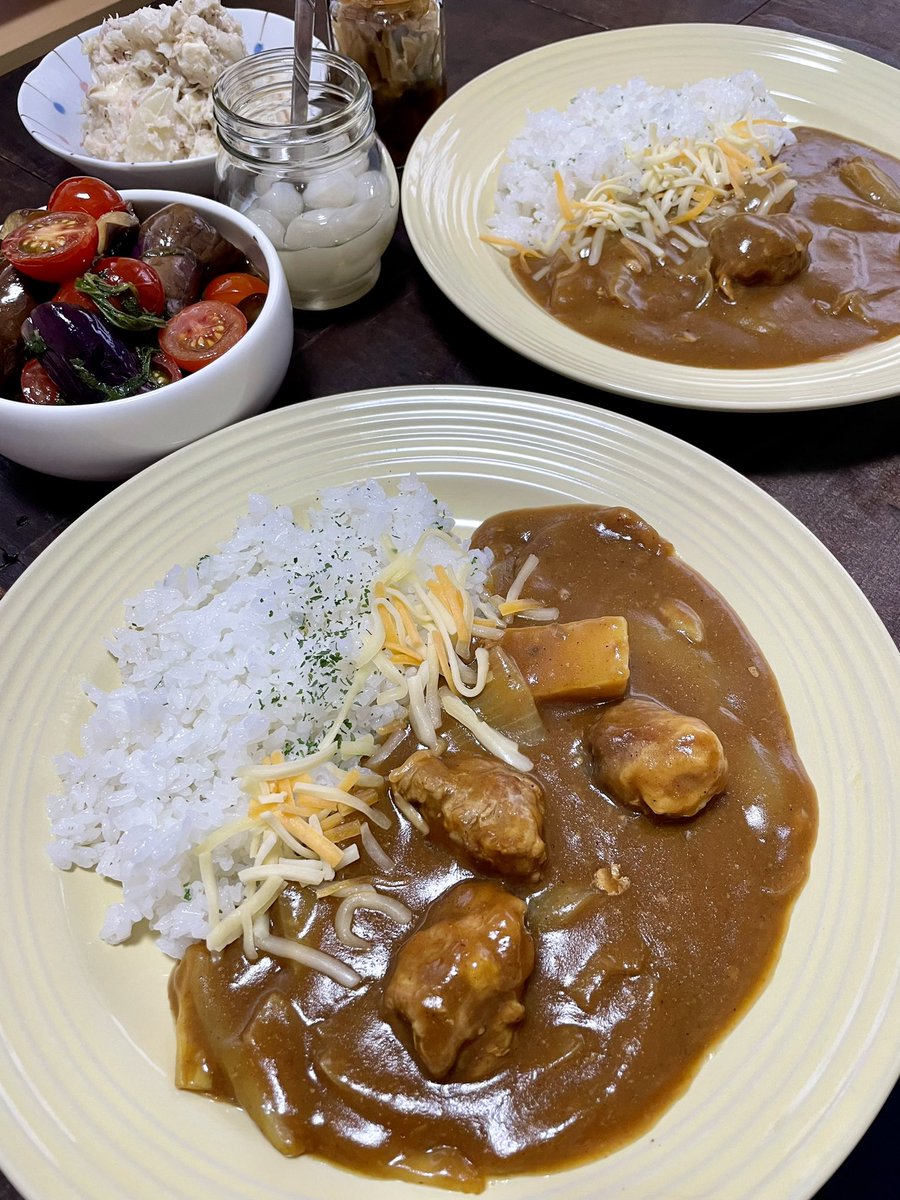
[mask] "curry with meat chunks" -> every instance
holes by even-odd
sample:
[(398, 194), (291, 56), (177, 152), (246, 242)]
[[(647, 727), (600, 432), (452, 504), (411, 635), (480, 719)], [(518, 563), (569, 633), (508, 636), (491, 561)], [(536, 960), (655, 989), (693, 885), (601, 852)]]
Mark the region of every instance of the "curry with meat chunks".
[(706, 220), (688, 244), (676, 228), (662, 241), (662, 259), (628, 236), (608, 236), (599, 260), (593, 265), (558, 252), (550, 261), (521, 257), (512, 266), (529, 295), (560, 321), (597, 341), (647, 357), (693, 366), (724, 368), (780, 367), (844, 353), (900, 334), (900, 162), (886, 154), (819, 129), (796, 128), (797, 143), (780, 152), (778, 162), (798, 186), (772, 202), (772, 188), (783, 190), (779, 176), (770, 184), (750, 184)]
[[(626, 509), (573, 506), (506, 513), (486, 521), (473, 540), (494, 553), (493, 584), (502, 595), (532, 554), (537, 560), (527, 588), (538, 604), (560, 610), (541, 635), (555, 644), (546, 656), (519, 620), (498, 645), (494, 676), (510, 679), (511, 709), (538, 693), (527, 732), (510, 717), (531, 770), (495, 761), (463, 725), (445, 719), (439, 746), (423, 747), (410, 730), (379, 769), (389, 781), (381, 805), (394, 819), (379, 835), (391, 866), (365, 857), (345, 873), (408, 905), (414, 921), (402, 930), (361, 901), (355, 912), (356, 949), (349, 950), (334, 928), (340, 887), (323, 897), (288, 885), (272, 908), (273, 932), (351, 961), (362, 982), (350, 989), (310, 967), (265, 953), (249, 962), (237, 940), (219, 954), (195, 944), (175, 969), (169, 986), (177, 1025), (179, 1085), (243, 1105), (273, 1144), (288, 1156), (311, 1152), (366, 1173), (478, 1192), (490, 1177), (556, 1169), (610, 1152), (648, 1127), (685, 1088), (709, 1049), (734, 1023), (764, 984), (777, 955), (793, 903), (806, 878), (818, 820), (815, 796), (796, 751), (776, 681), (755, 643), (729, 606), (646, 523)], [(575, 661), (569, 690), (558, 654), (563, 642), (594, 658), (595, 693), (585, 690), (584, 661)], [(586, 643), (583, 624), (606, 618), (595, 641)]]

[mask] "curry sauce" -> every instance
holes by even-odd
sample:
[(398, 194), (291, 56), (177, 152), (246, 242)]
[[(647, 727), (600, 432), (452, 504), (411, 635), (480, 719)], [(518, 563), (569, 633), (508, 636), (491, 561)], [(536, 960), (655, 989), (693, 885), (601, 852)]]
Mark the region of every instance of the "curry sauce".
[[(597, 341), (645, 357), (692, 366), (719, 368), (779, 367), (815, 361), (900, 335), (900, 162), (869, 147), (815, 128), (795, 128), (797, 142), (777, 156), (798, 184), (792, 195), (772, 208), (772, 229), (786, 213), (805, 246), (803, 267), (785, 281), (762, 272), (749, 284), (720, 285), (710, 247), (679, 249), (677, 231), (666, 242), (666, 259), (661, 263), (637, 243), (617, 235), (609, 237), (596, 266), (580, 260), (573, 265), (562, 253), (549, 261), (523, 258), (512, 262), (514, 273), (533, 300), (569, 327)], [(872, 165), (887, 187), (861, 186), (845, 166), (854, 161)], [(735, 235), (734, 259), (747, 250), (742, 230)], [(750, 213), (760, 198), (750, 188), (744, 200)]]
[[(384, 1014), (384, 989), (392, 961), (435, 901), (462, 880), (491, 876), (437, 834), (422, 836), (398, 811), (380, 840), (396, 865), (385, 873), (366, 858), (349, 869), (405, 902), (415, 914), (413, 929), (399, 929), (376, 913), (358, 912), (355, 928), (371, 945), (351, 952), (334, 935), (335, 902), (288, 889), (273, 910), (276, 930), (352, 962), (365, 981), (352, 992), (308, 968), (263, 956), (249, 963), (236, 942), (218, 956), (195, 944), (173, 972), (170, 989), (179, 1038), (179, 1084), (243, 1106), (284, 1154), (315, 1153), (345, 1168), (478, 1192), (491, 1176), (554, 1170), (608, 1153), (646, 1129), (685, 1088), (712, 1045), (730, 1029), (761, 988), (775, 962), (793, 902), (807, 877), (818, 817), (814, 792), (798, 758), (777, 684), (755, 643), (729, 606), (650, 527), (626, 509), (573, 506), (506, 513), (486, 521), (473, 540), (495, 551), (494, 587), (503, 592), (530, 553), (540, 559), (528, 592), (545, 605), (559, 605), (561, 622), (619, 613), (629, 622), (631, 692), (700, 718), (717, 732), (728, 758), (727, 788), (692, 819), (676, 821), (625, 808), (594, 784), (584, 736), (604, 705), (561, 700), (540, 706), (547, 736), (528, 750), (544, 792), (546, 861), (537, 879), (505, 879), (507, 890), (524, 900), (536, 961), (523, 995), (525, 1017), (499, 1070), (482, 1080), (430, 1079)], [(464, 728), (444, 729), (451, 751), (478, 749)], [(387, 766), (397, 766), (417, 747), (410, 736)]]

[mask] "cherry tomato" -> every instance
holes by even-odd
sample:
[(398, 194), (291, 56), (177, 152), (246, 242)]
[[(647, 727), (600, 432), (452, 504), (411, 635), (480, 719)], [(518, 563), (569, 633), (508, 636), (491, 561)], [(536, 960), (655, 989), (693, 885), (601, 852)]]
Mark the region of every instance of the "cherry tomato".
[(89, 311), (96, 311), (96, 307), (91, 299), (76, 289), (76, 279), (70, 279), (64, 283), (53, 297), (53, 301), (71, 304)]
[(0, 249), (12, 264), (25, 275), (44, 282), (61, 282), (81, 274), (92, 262), (98, 246), (98, 229), (95, 219), (84, 212), (49, 212), (22, 225), (3, 239)]
[(241, 310), (251, 326), (261, 311), (269, 290), (267, 282), (259, 277), (246, 272), (232, 272), (215, 277), (204, 289), (203, 299), (218, 300), (233, 304)]
[(264, 296), (269, 292), (268, 283), (260, 277), (245, 272), (234, 272), (217, 276), (208, 283), (203, 292), (203, 299), (220, 300), (240, 307), (243, 302), (253, 296), (260, 295)]
[(52, 192), (47, 205), (48, 211), (84, 212), (96, 219), (108, 212), (127, 209), (127, 204), (120, 194), (108, 184), (98, 178), (85, 176), (75, 176), (63, 180)]
[(153, 353), (150, 362), (150, 370), (153, 381), (159, 387), (175, 382), (183, 377), (182, 371), (170, 356), (160, 349)]
[(160, 346), (185, 372), (193, 372), (219, 358), (246, 333), (248, 326), (246, 318), (235, 306), (221, 301), (203, 300), (186, 307), (176, 314), (159, 333)]
[(22, 370), (20, 384), (23, 402), (41, 405), (56, 405), (64, 403), (59, 389), (50, 377), (38, 359), (34, 358), (27, 361)]
[[(147, 311), (160, 316), (164, 311), (166, 300), (164, 288), (159, 275), (153, 267), (138, 259), (127, 257), (106, 257), (98, 260), (93, 268), (93, 272), (99, 275), (108, 283), (113, 285), (128, 284), (133, 288), (138, 304)], [(109, 296), (110, 301), (118, 308), (122, 308), (121, 297)]]

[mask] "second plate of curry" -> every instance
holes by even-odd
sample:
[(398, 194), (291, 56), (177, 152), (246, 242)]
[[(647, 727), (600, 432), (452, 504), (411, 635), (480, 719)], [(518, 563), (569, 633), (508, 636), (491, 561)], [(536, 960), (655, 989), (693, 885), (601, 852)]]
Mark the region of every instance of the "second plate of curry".
[[(413, 245), (432, 278), (462, 311), (494, 337), (542, 365), (595, 387), (672, 405), (740, 411), (791, 410), (857, 403), (900, 392), (900, 296), (890, 268), (891, 248), (900, 225), (896, 199), (881, 207), (849, 185), (838, 164), (853, 159), (870, 161), (900, 197), (900, 145), (892, 115), (900, 99), (900, 72), (865, 56), (797, 35), (745, 26), (694, 25), (646, 27), (591, 35), (548, 46), (502, 64), (470, 83), (446, 102), (418, 137), (404, 172), (402, 207)], [(734, 305), (729, 282), (689, 260), (683, 270), (654, 273), (647, 249), (622, 241), (628, 261), (610, 266), (609, 236), (598, 268), (545, 273), (506, 257), (487, 242), (498, 179), (510, 140), (521, 133), (529, 112), (565, 108), (581, 88), (604, 89), (640, 76), (651, 84), (675, 88), (748, 70), (758, 73), (791, 128), (800, 128), (800, 144), (782, 152), (799, 181), (792, 210), (777, 219), (802, 235), (792, 246), (809, 265), (787, 283), (780, 282), (781, 263), (757, 276)], [(857, 276), (845, 266), (866, 254)], [(814, 234), (807, 254), (801, 243)]]

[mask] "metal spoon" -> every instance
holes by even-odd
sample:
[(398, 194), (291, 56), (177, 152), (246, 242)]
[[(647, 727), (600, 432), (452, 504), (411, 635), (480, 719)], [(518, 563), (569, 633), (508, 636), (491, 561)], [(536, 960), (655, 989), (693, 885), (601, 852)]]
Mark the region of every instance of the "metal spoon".
[(311, 62), (316, 0), (295, 0), (294, 31), (294, 65), (292, 85), (292, 94), (291, 117), (292, 124), (303, 124), (308, 118), (308, 108)]

